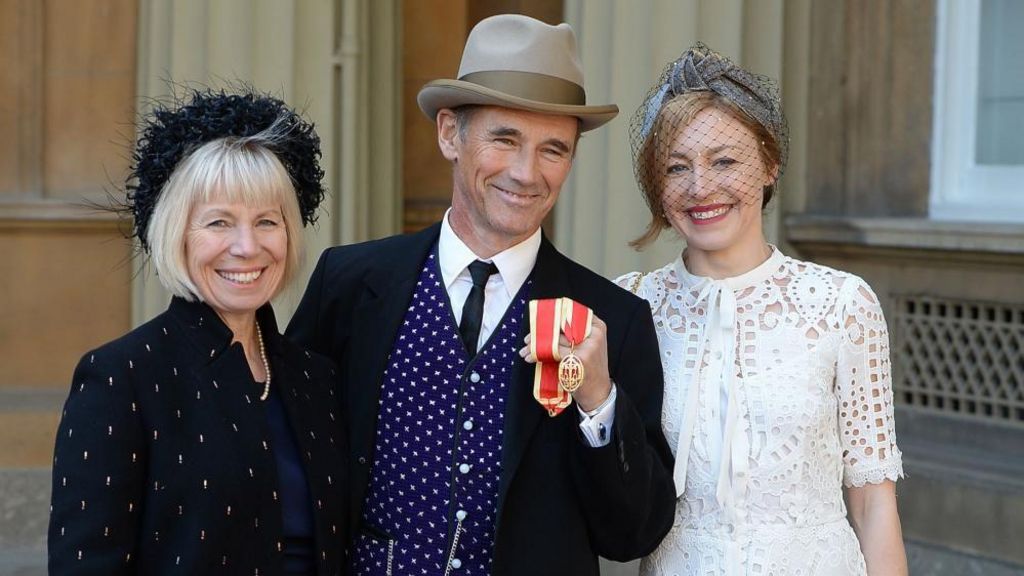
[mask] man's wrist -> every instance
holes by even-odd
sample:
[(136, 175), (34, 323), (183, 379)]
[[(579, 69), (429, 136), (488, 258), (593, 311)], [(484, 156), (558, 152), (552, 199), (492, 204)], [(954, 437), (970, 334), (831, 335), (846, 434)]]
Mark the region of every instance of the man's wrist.
[(606, 408), (614, 402), (616, 395), (616, 387), (614, 382), (612, 382), (607, 396), (601, 403), (594, 408), (589, 410), (584, 409), (582, 406), (579, 407), (582, 414), (589, 418), (591, 418), (602, 412)]

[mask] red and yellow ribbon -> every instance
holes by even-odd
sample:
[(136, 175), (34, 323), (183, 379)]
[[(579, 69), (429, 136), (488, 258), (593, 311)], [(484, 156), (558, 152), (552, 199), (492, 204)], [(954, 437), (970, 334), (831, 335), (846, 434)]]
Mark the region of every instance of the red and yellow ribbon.
[(592, 325), (593, 313), (591, 309), (568, 298), (530, 300), (531, 354), (537, 359), (534, 381), (534, 397), (548, 413), (552, 417), (556, 416), (572, 403), (572, 396), (559, 385), (559, 362), (563, 359), (559, 349), (559, 337), (563, 332), (573, 346), (578, 345), (589, 336)]

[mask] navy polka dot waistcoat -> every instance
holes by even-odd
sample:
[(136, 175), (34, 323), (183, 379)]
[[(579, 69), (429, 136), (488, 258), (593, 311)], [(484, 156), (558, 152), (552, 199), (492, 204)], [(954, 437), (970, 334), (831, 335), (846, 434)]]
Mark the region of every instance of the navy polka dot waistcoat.
[(524, 333), (523, 321), (530, 281), (526, 282), (509, 306), (501, 322), (475, 357), (471, 358), (462, 344), (439, 268), (435, 249), (426, 261), (389, 358), (382, 385), (373, 464), (362, 516), (364, 528), (352, 555), (354, 575), (428, 575), (450, 574), (487, 575), (491, 569), (505, 407), (515, 361)]

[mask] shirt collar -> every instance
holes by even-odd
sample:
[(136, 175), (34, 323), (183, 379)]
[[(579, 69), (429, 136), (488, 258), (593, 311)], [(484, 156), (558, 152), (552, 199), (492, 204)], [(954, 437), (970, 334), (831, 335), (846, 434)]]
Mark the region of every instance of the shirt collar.
[(488, 259), (480, 258), (458, 237), (450, 225), (448, 216), (452, 209), (448, 208), (442, 221), (438, 244), (439, 263), (445, 287), (449, 289), (461, 273), (468, 268), (469, 264), (478, 259), (493, 262), (498, 269), (508, 296), (513, 297), (526, 281), (536, 262), (542, 236), (539, 228), (528, 238)]

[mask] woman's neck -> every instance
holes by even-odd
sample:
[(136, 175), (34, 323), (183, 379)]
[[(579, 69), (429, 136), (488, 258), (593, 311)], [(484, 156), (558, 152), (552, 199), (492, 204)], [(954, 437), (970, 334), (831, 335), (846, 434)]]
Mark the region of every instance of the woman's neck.
[(245, 347), (256, 343), (257, 339), (256, 328), (256, 317), (254, 312), (243, 314), (226, 314), (217, 312), (221, 319), (231, 331), (233, 335), (233, 342), (240, 342)]
[(258, 381), (265, 381), (267, 377), (260, 351), (260, 340), (255, 312), (238, 315), (217, 313), (232, 332), (233, 336), (232, 343), (237, 342), (241, 344), (254, 379)]
[(734, 245), (721, 250), (708, 251), (689, 247), (683, 252), (683, 259), (687, 270), (692, 274), (718, 280), (738, 276), (750, 271), (763, 263), (771, 256), (772, 250), (763, 237), (758, 236), (756, 240)]

